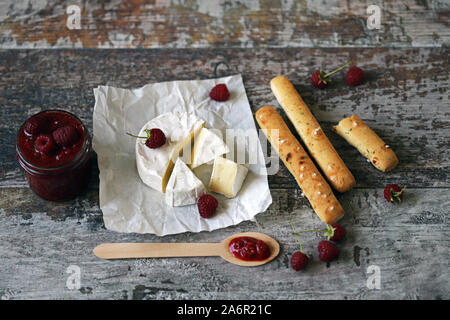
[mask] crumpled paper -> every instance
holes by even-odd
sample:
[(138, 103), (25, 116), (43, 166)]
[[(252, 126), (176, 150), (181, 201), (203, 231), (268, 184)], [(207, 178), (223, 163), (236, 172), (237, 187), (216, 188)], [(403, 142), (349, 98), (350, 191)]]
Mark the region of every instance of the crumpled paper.
[[(222, 130), (232, 129), (254, 130), (257, 135), (254, 120), (246, 94), (241, 75), (234, 75), (227, 77), (205, 80), (177, 81), (149, 84), (137, 89), (125, 89), (108, 86), (100, 86), (94, 89), (95, 105), (93, 116), (93, 149), (97, 152), (100, 182), (99, 191), (100, 206), (106, 228), (118, 232), (151, 233), (160, 236), (185, 232), (209, 231), (234, 225), (246, 220), (254, 220), (255, 215), (266, 210), (272, 201), (268, 183), (263, 151), (259, 140), (254, 151), (258, 155), (259, 163), (247, 165), (249, 172), (242, 188), (236, 197), (231, 199), (215, 194), (219, 202), (219, 206), (214, 217), (207, 219), (201, 218), (196, 205), (180, 207), (170, 207), (165, 203), (163, 194), (145, 185), (141, 180), (137, 172), (135, 156), (135, 138), (128, 136), (125, 132), (138, 133), (144, 124), (160, 114), (177, 111), (193, 113), (206, 121), (206, 127)], [(230, 98), (224, 102), (217, 102), (210, 99), (209, 92), (218, 83), (225, 83), (230, 91)], [(207, 187), (211, 169), (210, 165), (204, 164), (194, 171)]]

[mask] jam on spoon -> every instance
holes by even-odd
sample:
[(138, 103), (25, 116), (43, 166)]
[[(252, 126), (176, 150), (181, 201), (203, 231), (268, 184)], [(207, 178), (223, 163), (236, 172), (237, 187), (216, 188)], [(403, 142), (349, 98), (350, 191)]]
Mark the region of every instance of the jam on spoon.
[(246, 261), (258, 261), (266, 259), (270, 256), (270, 250), (268, 245), (264, 241), (251, 237), (242, 236), (244, 237), (237, 237), (231, 240), (229, 244), (229, 250), (233, 256), (239, 259)]

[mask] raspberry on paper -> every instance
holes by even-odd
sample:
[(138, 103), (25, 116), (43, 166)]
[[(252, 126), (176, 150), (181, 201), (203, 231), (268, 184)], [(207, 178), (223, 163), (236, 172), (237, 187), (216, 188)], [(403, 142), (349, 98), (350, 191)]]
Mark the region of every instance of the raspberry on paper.
[(209, 95), (211, 99), (215, 100), (216, 101), (224, 101), (228, 100), (230, 94), (229, 93), (227, 86), (224, 84), (218, 84), (211, 90)]
[(203, 194), (199, 199), (197, 204), (200, 216), (204, 218), (208, 218), (212, 217), (216, 210), (218, 206), (218, 202), (216, 198), (214, 196), (207, 194)]

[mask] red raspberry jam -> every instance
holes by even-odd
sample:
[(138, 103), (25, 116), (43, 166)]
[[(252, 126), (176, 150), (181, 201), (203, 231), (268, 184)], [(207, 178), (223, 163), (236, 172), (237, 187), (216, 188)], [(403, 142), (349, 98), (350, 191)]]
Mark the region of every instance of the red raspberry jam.
[[(88, 131), (79, 118), (69, 112), (58, 110), (46, 110), (31, 117), (23, 124), (19, 130), (15, 147), (17, 160), (24, 171), (31, 189), (42, 198), (50, 200), (61, 200), (73, 198), (85, 188), (89, 179), (90, 173), (91, 138)], [(68, 130), (56, 130), (65, 127), (73, 127)]]
[(252, 261), (263, 260), (269, 257), (270, 253), (270, 250), (268, 246), (264, 241), (251, 237), (238, 237), (231, 240), (229, 244), (229, 250), (236, 258), (247, 261)]

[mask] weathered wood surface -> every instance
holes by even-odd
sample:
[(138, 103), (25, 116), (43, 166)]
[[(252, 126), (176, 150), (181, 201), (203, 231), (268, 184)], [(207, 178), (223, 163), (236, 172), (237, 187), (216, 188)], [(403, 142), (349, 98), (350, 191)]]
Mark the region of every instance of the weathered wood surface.
[[(7, 0), (0, 2), (0, 47), (5, 48), (94, 48), (156, 48), (259, 47), (351, 47), (356, 46), (369, 47), (378, 46), (397, 47), (448, 46), (450, 42), (449, 22), (450, 4), (444, 0), (416, 1), (412, 0), (396, 1), (368, 1), (268, 0), (236, 1), (212, 0), (177, 1), (160, 0), (64, 1), (54, 0), (20, 1)], [(369, 30), (367, 26), (367, 8), (371, 3), (381, 8), (381, 29)], [(68, 5), (79, 5), (81, 16), (80, 29), (72, 30), (67, 29)]]
[[(0, 128), (0, 263), (0, 298), (5, 299), (206, 299), (380, 299), (449, 299), (449, 215), (450, 200), (449, 157), (450, 119), (448, 50), (444, 48), (416, 49), (251, 49), (67, 50), (0, 50), (0, 92), (1, 117)], [(289, 258), (298, 247), (288, 222), (290, 217), (298, 230), (323, 227), (283, 164), (277, 174), (268, 178), (274, 200), (269, 210), (257, 216), (257, 223), (247, 222), (214, 232), (188, 233), (159, 238), (152, 235), (123, 234), (105, 230), (98, 202), (98, 169), (94, 166), (94, 175), (87, 191), (74, 200), (55, 203), (42, 200), (30, 191), (16, 162), (13, 148), (17, 129), (28, 116), (43, 109), (59, 108), (75, 112), (92, 130), (93, 88), (100, 84), (134, 88), (152, 82), (180, 79), (201, 79), (241, 72), (253, 111), (266, 104), (278, 105), (269, 88), (270, 78), (282, 73), (292, 79), (358, 181), (355, 190), (338, 196), (347, 214), (342, 221), (348, 232), (348, 238), (341, 244), (342, 256), (328, 266), (318, 260), (316, 248), (320, 238), (319, 234), (306, 234), (302, 237), (306, 251), (314, 255), (313, 260), (306, 271), (298, 273), (289, 268)], [(281, 255), (271, 263), (251, 270), (229, 264), (219, 258), (199, 258), (103, 261), (93, 255), (92, 250), (98, 243), (126, 241), (220, 241), (235, 232), (260, 231), (275, 237), (281, 244)], [(401, 163), (393, 172), (384, 174), (377, 171), (330, 129), (337, 121), (355, 112), (374, 128), (398, 154)], [(357, 88), (348, 88), (338, 75), (327, 90), (316, 90), (308, 83), (312, 70), (321, 67), (330, 69), (350, 59), (355, 61), (367, 71), (367, 81)], [(403, 203), (398, 206), (388, 204), (381, 194), (386, 183), (398, 183), (408, 187)], [(81, 289), (69, 290), (66, 285), (68, 265), (78, 265), (81, 270)], [(370, 290), (366, 285), (369, 265), (379, 266), (381, 271), (381, 290)]]

